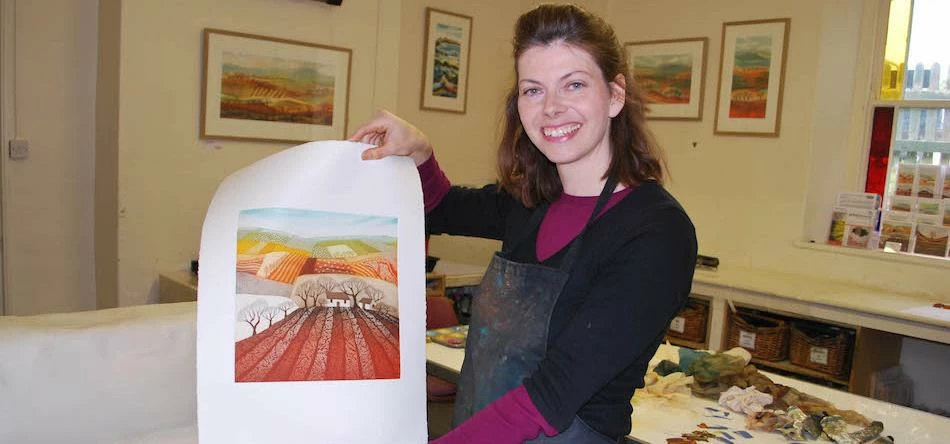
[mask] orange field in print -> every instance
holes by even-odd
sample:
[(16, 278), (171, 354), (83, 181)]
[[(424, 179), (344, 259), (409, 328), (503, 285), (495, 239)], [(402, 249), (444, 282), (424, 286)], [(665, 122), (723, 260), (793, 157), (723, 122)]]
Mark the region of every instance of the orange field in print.
[(335, 67), (312, 62), (230, 52), (223, 52), (222, 58), (220, 113), (221, 118), (324, 125), (332, 125), (334, 117), (334, 99), (336, 84)]
[(730, 98), (729, 117), (734, 118), (765, 118), (768, 99), (768, 79), (769, 75), (768, 68), (742, 69), (737, 67), (733, 74), (733, 87)]
[(235, 306), (235, 382), (247, 382), (395, 379), (400, 377), (396, 218), (278, 208), (241, 211), (238, 222)]
[(636, 71), (635, 79), (643, 90), (649, 103), (664, 104), (684, 104), (689, 103), (691, 95), (692, 69), (692, 59), (686, 54), (665, 55), (647, 55), (634, 57), (634, 63)]
[(765, 118), (768, 98), (768, 90), (772, 57), (772, 37), (763, 35), (738, 37), (735, 42), (735, 51), (729, 111), (729, 118)]
[(257, 334), (237, 342), (235, 346), (235, 382), (241, 382), (341, 380), (378, 379), (399, 378), (399, 342), (398, 321), (366, 310), (343, 307), (311, 307), (306, 309), (297, 309), (268, 328)]

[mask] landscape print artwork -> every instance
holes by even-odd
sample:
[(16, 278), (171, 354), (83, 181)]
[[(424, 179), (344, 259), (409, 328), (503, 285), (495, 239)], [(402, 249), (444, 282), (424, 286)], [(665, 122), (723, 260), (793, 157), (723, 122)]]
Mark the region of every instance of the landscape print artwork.
[(950, 227), (946, 227), (933, 225), (918, 224), (916, 234), (914, 252), (920, 254), (942, 257), (947, 255), (948, 243), (950, 239)]
[(238, 218), (234, 332), (235, 338), (234, 382), (258, 382), (399, 379), (400, 375), (396, 218), (389, 217), (280, 208), (242, 210)]
[(663, 104), (680, 104), (689, 102), (691, 94), (691, 76), (693, 61), (689, 54), (673, 54), (669, 55), (661, 55), (639, 56), (634, 58), (638, 83), (642, 86), (649, 102)]
[(760, 119), (765, 118), (769, 79), (770, 74), (772, 37), (767, 36), (756, 36), (738, 37), (736, 41), (729, 110), (729, 118), (753, 118)]
[(719, 83), (717, 97), (715, 134), (779, 137), (779, 133), (784, 83), (784, 73), (787, 59), (790, 18), (723, 23), (723, 28)]
[(202, 82), (200, 138), (208, 139), (255, 140), (273, 142), (302, 142), (343, 139), (346, 133), (350, 76), (351, 49), (313, 43), (209, 28), (204, 30), (204, 69)]
[(226, 118), (325, 125), (332, 126), (334, 115), (334, 98), (336, 85), (335, 68), (329, 65), (302, 60), (289, 59), (236, 52), (226, 51), (222, 53), (220, 111), (220, 118)]
[(443, 97), (458, 98), (459, 67), (461, 50), (462, 28), (444, 23), (438, 23), (434, 26), (436, 31), (435, 50), (433, 64), (433, 81), (431, 85), (431, 91), (433, 95)]
[(702, 106), (707, 37), (664, 40), (629, 42), (624, 44), (631, 64), (634, 79), (644, 92), (648, 105), (647, 119), (684, 120), (700, 120), (702, 116)]
[(466, 105), (467, 76), (472, 27), (472, 17), (432, 8), (426, 8), (426, 22), (422, 78), (422, 86), (420, 107), (424, 109), (464, 113)]

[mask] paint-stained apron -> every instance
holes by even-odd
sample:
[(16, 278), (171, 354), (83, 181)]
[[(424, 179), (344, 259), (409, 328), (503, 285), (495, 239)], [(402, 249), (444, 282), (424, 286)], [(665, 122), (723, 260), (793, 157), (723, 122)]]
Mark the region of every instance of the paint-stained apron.
[[(583, 230), (571, 243), (558, 268), (516, 262), (508, 258), (520, 243), (535, 232), (548, 208), (544, 205), (535, 210), (524, 229), (503, 251), (494, 255), (473, 298), (472, 315), (465, 347), (465, 356), (458, 381), (453, 422), (456, 427), (477, 412), (506, 393), (522, 384), (524, 379), (534, 371), (545, 356), (551, 316), (556, 303), (568, 278), (586, 232), (598, 213), (604, 208), (617, 183), (612, 177), (607, 182)], [(575, 417), (570, 427), (554, 437), (541, 436), (530, 443), (553, 443), (594, 444), (617, 442), (597, 432)]]

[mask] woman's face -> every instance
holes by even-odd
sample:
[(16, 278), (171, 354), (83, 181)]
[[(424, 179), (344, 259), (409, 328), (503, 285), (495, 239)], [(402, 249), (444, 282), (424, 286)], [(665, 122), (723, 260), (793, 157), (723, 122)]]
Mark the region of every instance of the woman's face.
[(555, 163), (563, 182), (566, 174), (576, 177), (586, 174), (599, 181), (610, 162), (610, 144), (609, 139), (610, 119), (618, 114), (623, 107), (625, 94), (622, 75), (614, 82), (605, 82), (602, 71), (588, 52), (578, 47), (560, 42), (549, 45), (532, 47), (523, 52), (517, 61), (518, 83), (518, 110), (522, 124), (529, 138), (551, 162)]

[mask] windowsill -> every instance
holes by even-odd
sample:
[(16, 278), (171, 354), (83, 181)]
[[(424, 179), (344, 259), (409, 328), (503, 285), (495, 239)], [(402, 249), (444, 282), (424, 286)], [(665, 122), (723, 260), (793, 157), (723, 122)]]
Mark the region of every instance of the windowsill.
[(950, 269), (950, 259), (911, 253), (887, 253), (882, 250), (871, 250), (854, 248), (810, 242), (801, 241), (797, 241), (793, 244), (799, 248), (866, 258), (890, 262), (928, 266), (933, 268)]

